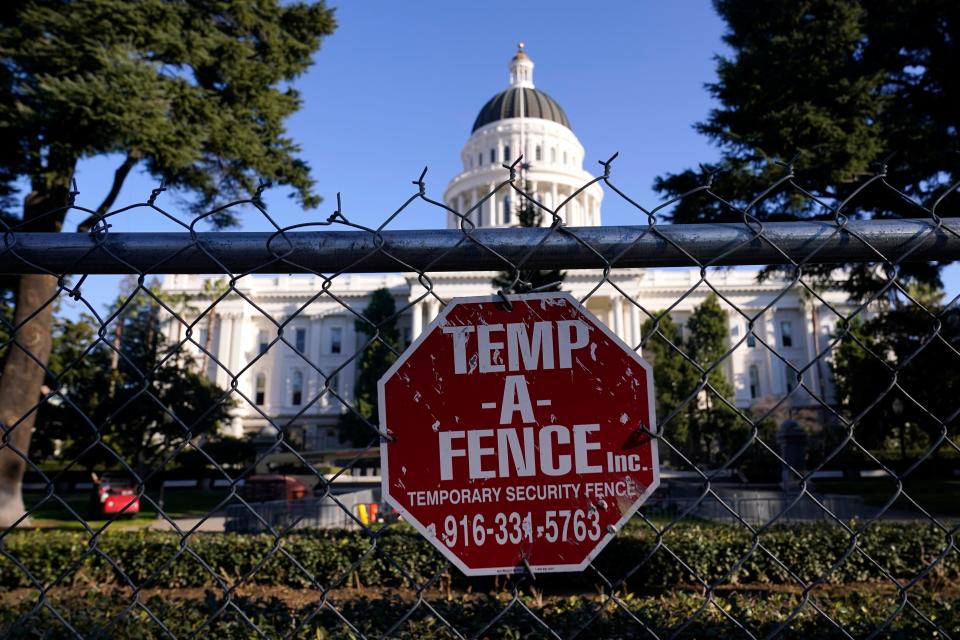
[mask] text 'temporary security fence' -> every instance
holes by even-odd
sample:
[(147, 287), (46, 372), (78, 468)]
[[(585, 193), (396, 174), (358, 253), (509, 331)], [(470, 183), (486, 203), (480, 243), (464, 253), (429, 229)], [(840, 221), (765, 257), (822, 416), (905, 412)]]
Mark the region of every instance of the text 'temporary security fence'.
[[(568, 200), (548, 211), (509, 165), (497, 189), (461, 212), (429, 196), (422, 174), (412, 195), (376, 228), (357, 224), (340, 208), (324, 220), (280, 228), (258, 194), (186, 222), (162, 206), (158, 189), (148, 201), (100, 215), (73, 202), (50, 218), (81, 210), (99, 219), (89, 233), (36, 233), (29, 222), (4, 225), (0, 272), (7, 275), (0, 339), (4, 375), (37, 383), (5, 392), (0, 457), (8, 488), (23, 474), (24, 507), (0, 533), (0, 629), (14, 637), (687, 637), (960, 637), (960, 557), (955, 540), (960, 512), (957, 398), (946, 392), (960, 367), (960, 316), (954, 295), (931, 285), (937, 264), (960, 258), (957, 185), (945, 185), (937, 202), (913, 202), (881, 172), (843, 203), (810, 191), (785, 167), (783, 177), (749, 203), (728, 202), (707, 183), (680, 198), (705, 198), (726, 204), (734, 222), (664, 225), (673, 202), (647, 210), (617, 188), (608, 161), (598, 182), (638, 215), (636, 226), (576, 228), (563, 224)], [(499, 291), (505, 305), (518, 290), (568, 288), (655, 366), (663, 485), (585, 573), (466, 579), (380, 502), (377, 461), (380, 438), (367, 378), (379, 375), (372, 352), (391, 362), (453, 294)], [(535, 228), (482, 228), (476, 212), (505, 193), (544, 216)], [(271, 233), (203, 231), (205, 222), (226, 211), (263, 217)], [(457, 229), (404, 231), (404, 213), (422, 205), (460, 221)], [(770, 210), (785, 198), (806, 200), (817, 213), (804, 221), (780, 221)], [(128, 274), (113, 300), (90, 301), (99, 274)], [(133, 217), (171, 232), (119, 232), (114, 227)], [(875, 205), (885, 199), (914, 213), (889, 215)], [(370, 291), (386, 287), (391, 302), (378, 308)]]

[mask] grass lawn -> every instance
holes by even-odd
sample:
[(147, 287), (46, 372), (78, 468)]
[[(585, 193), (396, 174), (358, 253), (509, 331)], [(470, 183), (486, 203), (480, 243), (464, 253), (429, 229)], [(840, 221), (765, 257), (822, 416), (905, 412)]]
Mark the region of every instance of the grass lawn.
[[(935, 516), (960, 517), (960, 480), (946, 479), (942, 480), (928, 479), (915, 479), (907, 478), (904, 482), (904, 491), (923, 508)], [(855, 480), (826, 480), (816, 481), (816, 492), (824, 493), (862, 496), (866, 505), (881, 506), (887, 503), (896, 491), (897, 484), (892, 480), (883, 478), (868, 478)], [(915, 507), (902, 495), (890, 508), (894, 509), (916, 511)]]
[[(175, 519), (202, 516), (215, 509), (229, 494), (224, 490), (202, 491), (194, 489), (167, 489), (164, 493), (164, 510), (168, 517)], [(34, 525), (47, 528), (79, 529), (83, 528), (81, 523), (57, 498), (51, 497), (31, 513)], [(111, 524), (111, 528), (135, 528), (144, 526), (157, 519), (156, 508), (146, 500), (140, 500), (141, 512), (132, 517), (124, 517), (116, 520)], [(88, 526), (95, 529), (105, 525), (106, 519), (90, 519), (88, 515), (89, 503), (89, 492), (81, 492), (58, 497), (66, 502), (80, 516), (86, 519)], [(46, 494), (28, 492), (23, 495), (29, 509), (40, 502)], [(159, 501), (159, 494), (151, 491), (148, 496), (155, 501)]]

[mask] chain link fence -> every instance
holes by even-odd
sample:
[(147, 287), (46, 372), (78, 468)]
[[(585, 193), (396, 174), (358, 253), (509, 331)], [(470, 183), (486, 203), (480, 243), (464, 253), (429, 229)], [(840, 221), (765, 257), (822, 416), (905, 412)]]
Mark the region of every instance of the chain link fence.
[[(0, 532), (3, 634), (14, 637), (906, 637), (958, 637), (960, 468), (953, 380), (960, 382), (960, 333), (955, 292), (945, 295), (921, 276), (960, 256), (956, 183), (931, 204), (913, 202), (880, 171), (846, 202), (811, 192), (784, 166), (783, 177), (749, 203), (738, 205), (713, 192), (709, 181), (680, 198), (709, 198), (725, 204), (740, 221), (697, 225), (662, 224), (673, 202), (646, 209), (620, 190), (611, 175), (612, 157), (600, 176), (550, 210), (525, 186), (518, 163), (505, 167), (504, 182), (463, 212), (427, 195), (424, 170), (409, 198), (376, 228), (357, 223), (340, 206), (326, 219), (281, 228), (258, 193), (186, 222), (163, 206), (160, 187), (145, 202), (103, 214), (70, 204), (98, 220), (89, 233), (35, 233), (25, 224), (4, 223), (0, 273), (9, 275), (0, 329), (0, 358), (5, 362), (0, 463), (8, 490), (25, 495), (24, 506)], [(378, 377), (375, 361), (392, 362), (465, 280), (508, 301), (518, 291), (568, 288), (654, 364), (663, 486), (583, 574), (465, 578), (381, 503), (378, 480), (380, 429), (363, 376)], [(563, 224), (568, 206), (594, 182), (637, 214), (637, 226), (574, 228)], [(478, 212), (506, 195), (542, 214), (543, 224), (529, 228), (482, 228)], [(778, 221), (761, 207), (784, 197), (809, 200), (821, 213), (805, 221)], [(270, 233), (203, 231), (225, 213), (267, 221)], [(862, 216), (859, 196), (911, 204), (913, 217)], [(456, 222), (458, 229), (399, 231), (419, 206)], [(93, 303), (87, 293), (103, 275), (126, 275), (112, 304)], [(118, 232), (112, 226), (129, 219), (170, 232)], [(721, 319), (722, 335), (707, 339), (710, 313)], [(372, 289), (389, 291), (387, 310), (374, 304)]]

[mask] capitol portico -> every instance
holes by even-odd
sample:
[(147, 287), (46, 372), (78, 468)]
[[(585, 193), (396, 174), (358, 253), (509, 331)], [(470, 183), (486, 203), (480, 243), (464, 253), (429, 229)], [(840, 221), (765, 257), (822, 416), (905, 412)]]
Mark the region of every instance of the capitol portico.
[[(345, 275), (334, 278), (328, 292), (304, 307), (324, 286), (320, 278), (309, 276), (248, 276), (237, 282), (237, 289), (279, 322), (296, 315), (282, 330), (286, 344), (277, 341), (277, 326), (239, 296), (230, 294), (217, 305), (210, 337), (201, 321), (197, 343), (208, 344), (219, 362), (232, 372), (241, 372), (237, 388), (249, 400), (235, 408), (231, 431), (238, 436), (260, 432), (269, 417), (278, 425), (291, 424), (308, 450), (339, 447), (335, 426), (346, 402), (352, 402), (358, 353), (367, 339), (357, 332), (353, 322), (368, 304), (372, 290), (388, 288), (403, 313), (397, 322), (402, 341), (408, 345), (440, 311), (441, 301), (463, 296), (491, 295), (494, 272), (457, 273), (430, 273), (431, 296), (415, 274)], [(602, 187), (596, 183), (579, 190), (595, 177), (583, 170), (584, 150), (560, 104), (533, 85), (534, 63), (521, 47), (509, 64), (508, 86), (483, 105), (461, 151), (462, 171), (451, 180), (444, 194), (445, 204), (479, 227), (517, 226), (517, 195), (507, 186), (488, 197), (505, 178), (504, 167), (524, 155), (520, 185), (548, 210), (555, 211), (568, 227), (601, 225)], [(763, 398), (782, 396), (793, 389), (797, 374), (763, 344), (770, 345), (793, 366), (803, 368), (828, 345), (839, 318), (817, 300), (802, 296), (800, 290), (775, 277), (758, 282), (756, 269), (711, 270), (709, 281), (733, 306), (727, 306), (729, 345), (741, 343), (722, 367), (734, 389), (736, 405), (746, 408)], [(693, 310), (710, 292), (695, 268), (614, 269), (605, 281), (600, 271), (567, 269), (562, 289), (570, 291), (629, 345), (638, 346), (646, 313), (667, 309), (682, 331)], [(828, 402), (836, 401), (828, 363), (822, 361), (804, 370), (803, 383)], [(162, 286), (167, 292), (201, 296), (205, 275), (166, 275)], [(206, 359), (207, 373), (224, 388), (230, 387), (230, 375), (212, 359)], [(793, 406), (816, 405), (814, 398), (798, 391), (789, 400)], [(460, 216), (448, 213), (446, 223), (450, 229), (467, 224)], [(747, 319), (770, 306), (748, 336)], [(831, 292), (826, 298), (835, 308), (846, 305), (843, 295)], [(178, 323), (171, 323), (169, 339), (178, 340)], [(541, 223), (549, 224), (553, 218), (547, 213)]]

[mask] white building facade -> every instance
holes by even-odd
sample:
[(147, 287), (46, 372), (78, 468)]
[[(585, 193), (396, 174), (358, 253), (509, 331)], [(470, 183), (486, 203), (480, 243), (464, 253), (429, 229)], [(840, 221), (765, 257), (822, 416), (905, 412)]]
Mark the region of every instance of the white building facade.
[[(325, 290), (322, 278), (311, 276), (248, 276), (236, 284), (241, 296), (230, 292), (216, 307), (211, 336), (206, 336), (206, 317), (197, 322), (191, 348), (208, 344), (215, 358), (203, 358), (208, 374), (223, 388), (231, 388), (233, 374), (237, 376), (237, 389), (247, 400), (236, 407), (230, 431), (237, 437), (259, 433), (270, 421), (296, 436), (305, 450), (338, 448), (336, 425), (347, 404), (352, 403), (359, 355), (368, 337), (355, 329), (355, 322), (369, 302), (372, 290), (388, 288), (402, 312), (397, 323), (404, 345), (409, 344), (440, 311), (441, 300), (494, 293), (494, 272), (458, 273), (430, 273), (432, 295), (414, 274), (337, 276)], [(509, 86), (484, 105), (460, 154), (464, 170), (450, 181), (443, 198), (446, 204), (479, 227), (516, 226), (516, 194), (505, 188), (486, 198), (505, 177), (504, 164), (512, 164), (523, 152), (522, 184), (545, 208), (556, 212), (568, 227), (601, 225), (602, 188), (597, 184), (580, 189), (594, 178), (583, 169), (584, 150), (559, 104), (533, 85), (533, 62), (521, 48), (509, 64)], [(828, 362), (810, 362), (829, 345), (839, 317), (820, 302), (776, 277), (758, 281), (756, 269), (711, 270), (708, 281), (723, 297), (729, 325), (729, 345), (740, 344), (723, 365), (735, 392), (735, 403), (744, 409), (763, 399), (786, 395), (796, 383), (796, 374), (782, 359), (803, 370), (804, 384), (829, 403), (836, 400)], [(691, 313), (712, 291), (700, 281), (699, 269), (674, 268), (668, 269), (614, 269), (605, 281), (600, 271), (567, 269), (563, 285), (629, 345), (638, 347), (647, 313), (670, 309), (670, 316), (682, 329)], [(201, 298), (206, 275), (166, 275), (162, 287), (169, 293)], [(817, 406), (817, 400), (798, 391), (788, 401), (794, 406)], [(169, 323), (169, 340), (183, 339), (182, 323)], [(826, 299), (834, 308), (846, 306), (842, 294), (828, 294)], [(446, 219), (449, 228), (461, 228), (465, 221), (451, 212)], [(746, 320), (764, 310), (750, 335)], [(552, 222), (548, 213), (542, 223)]]

